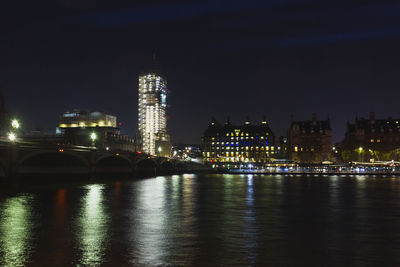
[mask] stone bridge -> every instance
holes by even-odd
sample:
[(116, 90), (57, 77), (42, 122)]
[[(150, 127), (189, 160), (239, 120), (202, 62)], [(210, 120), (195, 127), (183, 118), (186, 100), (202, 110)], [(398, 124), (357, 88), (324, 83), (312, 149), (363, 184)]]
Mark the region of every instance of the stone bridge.
[(16, 143), (6, 142), (0, 143), (0, 177), (9, 177), (17, 175), (56, 174), (94, 174), (123, 173), (137, 175), (157, 175), (190, 172), (208, 168), (202, 164), (161, 157), (157, 157), (135, 152), (111, 151), (99, 151), (94, 148), (84, 147), (65, 147), (53, 145), (49, 146), (33, 144), (21, 142)]

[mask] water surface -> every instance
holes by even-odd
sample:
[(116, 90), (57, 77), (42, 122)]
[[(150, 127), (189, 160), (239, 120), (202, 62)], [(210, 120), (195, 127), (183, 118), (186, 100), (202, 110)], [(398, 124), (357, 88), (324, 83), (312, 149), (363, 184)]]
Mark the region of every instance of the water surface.
[(93, 266), (262, 266), (293, 265), (312, 266), (333, 265), (337, 266), (400, 265), (400, 179), (393, 177), (350, 176), (210, 175), (197, 175), (187, 174), (130, 181), (114, 179), (105, 183), (79, 184), (58, 184), (26, 187), (15, 191), (2, 192), (0, 196), (0, 266), (64, 266), (68, 265)]

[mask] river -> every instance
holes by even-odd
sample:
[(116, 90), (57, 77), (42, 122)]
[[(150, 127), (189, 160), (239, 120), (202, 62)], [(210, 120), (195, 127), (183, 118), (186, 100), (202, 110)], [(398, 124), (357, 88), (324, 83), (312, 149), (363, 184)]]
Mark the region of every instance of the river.
[(0, 197), (0, 266), (262, 266), (363, 266), (368, 265), (379, 266), (400, 265), (400, 178), (371, 176), (333, 176), (200, 174), (184, 174), (131, 181), (112, 178), (109, 182), (93, 183), (69, 183), (45, 185), (31, 185), (1, 192)]

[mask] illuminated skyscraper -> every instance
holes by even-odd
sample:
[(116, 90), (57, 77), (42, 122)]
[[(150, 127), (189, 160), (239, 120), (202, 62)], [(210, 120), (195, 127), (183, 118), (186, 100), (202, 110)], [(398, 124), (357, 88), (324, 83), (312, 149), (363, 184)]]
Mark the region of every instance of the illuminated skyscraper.
[(169, 136), (167, 133), (167, 121), (166, 110), (167, 106), (166, 102), (167, 92), (167, 84), (165, 79), (153, 72), (139, 76), (138, 111), (138, 127), (141, 139), (143, 152), (154, 155), (169, 156), (170, 152), (170, 145)]

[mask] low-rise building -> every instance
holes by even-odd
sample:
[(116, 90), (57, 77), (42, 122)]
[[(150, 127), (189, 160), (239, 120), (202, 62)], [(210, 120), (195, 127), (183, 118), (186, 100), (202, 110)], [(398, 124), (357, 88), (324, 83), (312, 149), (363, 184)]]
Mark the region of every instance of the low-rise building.
[(347, 130), (345, 134), (345, 137), (342, 143), (342, 157), (344, 161), (359, 161), (392, 160), (400, 161), (400, 119), (395, 119), (391, 117), (384, 119), (375, 119), (375, 114), (371, 111), (369, 119), (355, 117), (355, 123), (347, 123)]
[(79, 110), (75, 110), (72, 112), (65, 112), (60, 116), (59, 125), (56, 132), (57, 132), (64, 136), (66, 145), (73, 145), (92, 146), (98, 149), (115, 150), (136, 151), (134, 139), (126, 135), (121, 135), (118, 127), (117, 126), (117, 120), (116, 116), (111, 115), (101, 112), (92, 112)]
[(239, 165), (242, 163), (251, 163), (255, 165), (263, 166), (264, 164), (269, 163), (276, 153), (274, 135), (267, 122), (264, 116), (260, 124), (253, 125), (248, 118), (246, 120), (243, 125), (232, 125), (228, 117), (227, 122), (223, 125), (219, 124), (215, 119), (213, 119), (203, 135), (203, 157), (206, 164), (210, 164), (218, 166), (231, 164), (234, 165)]
[(288, 130), (288, 145), (289, 157), (290, 159), (300, 163), (321, 163), (332, 159), (332, 130), (330, 124), (330, 119), (324, 120), (317, 120), (315, 112), (311, 120), (299, 121), (294, 121), (293, 117), (292, 115), (290, 127)]

